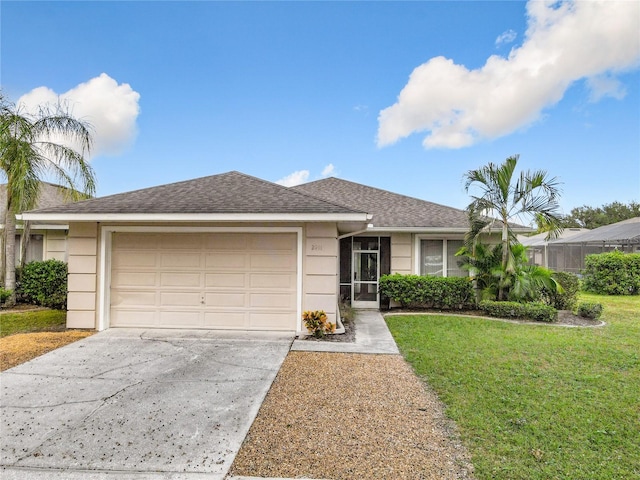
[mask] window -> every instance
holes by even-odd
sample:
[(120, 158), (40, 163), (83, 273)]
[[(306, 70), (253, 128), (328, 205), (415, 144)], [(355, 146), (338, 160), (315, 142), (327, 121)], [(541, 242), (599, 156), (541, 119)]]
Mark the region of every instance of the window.
[(28, 243), (23, 244), (22, 240), (22, 235), (16, 235), (15, 249), (16, 265), (20, 264), (21, 255), (24, 255), (24, 264), (33, 261), (43, 261), (44, 241), (44, 237), (40, 234), (30, 234)]
[(420, 275), (447, 276), (447, 277), (458, 276), (467, 276), (467, 273), (458, 266), (458, 258), (454, 256), (463, 245), (463, 240), (442, 240), (420, 239)]

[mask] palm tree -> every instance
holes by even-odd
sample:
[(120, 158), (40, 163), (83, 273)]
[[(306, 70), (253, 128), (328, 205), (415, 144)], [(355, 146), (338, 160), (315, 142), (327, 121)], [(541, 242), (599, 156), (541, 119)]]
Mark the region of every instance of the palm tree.
[[(549, 233), (548, 238), (556, 237), (562, 232), (558, 201), (560, 192), (558, 179), (549, 177), (544, 170), (521, 172), (518, 177), (513, 178), (519, 156), (515, 155), (506, 159), (500, 166), (491, 163), (479, 169), (468, 171), (464, 177), (467, 194), (472, 187), (478, 187), (479, 191), (478, 195), (471, 195), (472, 201), (467, 208), (471, 226), (468, 238), (470, 244), (475, 244), (482, 232), (490, 231), (496, 222), (500, 222), (502, 251), (502, 276), (512, 274), (515, 269), (515, 263), (511, 245), (518, 243), (509, 221), (535, 218), (543, 222)], [(498, 296), (499, 301), (506, 299), (502, 280)]]
[[(6, 178), (7, 186), (5, 227), (4, 231), (5, 263), (5, 288), (14, 292), (7, 304), (15, 303), (15, 246), (16, 214), (35, 207), (37, 200), (42, 176), (54, 177), (60, 185), (67, 188), (73, 199), (79, 198), (83, 195), (93, 195), (95, 191), (95, 175), (85, 156), (90, 151), (92, 140), (89, 125), (85, 122), (75, 118), (59, 104), (56, 108), (43, 107), (35, 116), (10, 103), (0, 93), (0, 169)], [(58, 138), (67, 142), (58, 143)]]

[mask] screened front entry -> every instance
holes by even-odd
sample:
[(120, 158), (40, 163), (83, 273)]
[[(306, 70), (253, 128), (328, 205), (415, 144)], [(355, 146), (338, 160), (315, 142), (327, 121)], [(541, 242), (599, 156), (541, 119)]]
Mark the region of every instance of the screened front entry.
[(380, 299), (378, 289), (379, 276), (390, 272), (390, 237), (366, 237), (353, 237), (342, 239), (340, 246), (340, 280), (341, 300), (348, 302), (355, 308), (380, 308)]

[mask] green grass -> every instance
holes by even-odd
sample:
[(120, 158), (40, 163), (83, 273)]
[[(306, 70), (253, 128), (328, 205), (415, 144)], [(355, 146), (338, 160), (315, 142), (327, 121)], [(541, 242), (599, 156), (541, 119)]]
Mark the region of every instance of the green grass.
[(621, 479), (640, 478), (640, 297), (615, 297), (581, 294), (581, 300), (601, 302), (605, 308), (602, 319), (608, 323), (604, 328), (565, 328), (542, 325), (530, 326), (460, 316), (389, 316), (386, 321), (403, 354), (418, 374), (434, 388), (447, 407), (447, 414), (457, 422), (463, 441), (470, 450), (478, 479)]
[(58, 310), (39, 310), (37, 311), (29, 311), (13, 313), (0, 313), (0, 337), (4, 337), (12, 334), (45, 331), (61, 331), (66, 329), (66, 312)]

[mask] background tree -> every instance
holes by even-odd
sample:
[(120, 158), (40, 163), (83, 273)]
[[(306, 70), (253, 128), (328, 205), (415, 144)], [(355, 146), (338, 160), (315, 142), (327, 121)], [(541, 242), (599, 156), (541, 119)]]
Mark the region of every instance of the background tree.
[(614, 202), (598, 207), (583, 206), (572, 209), (569, 215), (563, 217), (563, 222), (566, 228), (576, 227), (592, 229), (640, 216), (640, 203), (634, 202), (627, 204), (615, 201)]
[(506, 159), (500, 166), (491, 163), (479, 169), (468, 171), (464, 177), (466, 193), (473, 189), (477, 190), (477, 195), (471, 195), (472, 201), (467, 207), (471, 228), (466, 240), (473, 252), (481, 233), (489, 231), (498, 224), (501, 231), (501, 272), (502, 278), (499, 284), (498, 300), (506, 299), (504, 286), (508, 276), (515, 272), (515, 260), (511, 246), (518, 243), (511, 222), (516, 221), (528, 224), (534, 219), (540, 219), (548, 229), (550, 237), (557, 237), (562, 230), (558, 201), (560, 193), (558, 180), (554, 177), (550, 179), (546, 171), (522, 171), (519, 176), (515, 175), (519, 154)]
[(52, 178), (62, 186), (67, 188), (72, 197), (81, 198), (82, 194), (91, 195), (95, 194), (95, 175), (85, 156), (89, 153), (92, 140), (89, 125), (85, 122), (75, 118), (61, 105), (54, 107), (42, 107), (37, 114), (33, 115), (10, 103), (0, 93), (0, 168), (7, 184), (5, 229), (4, 233), (5, 265), (5, 288), (13, 292), (12, 297), (6, 303), (15, 303), (15, 248), (16, 214), (34, 207), (38, 198), (40, 183), (43, 177)]

